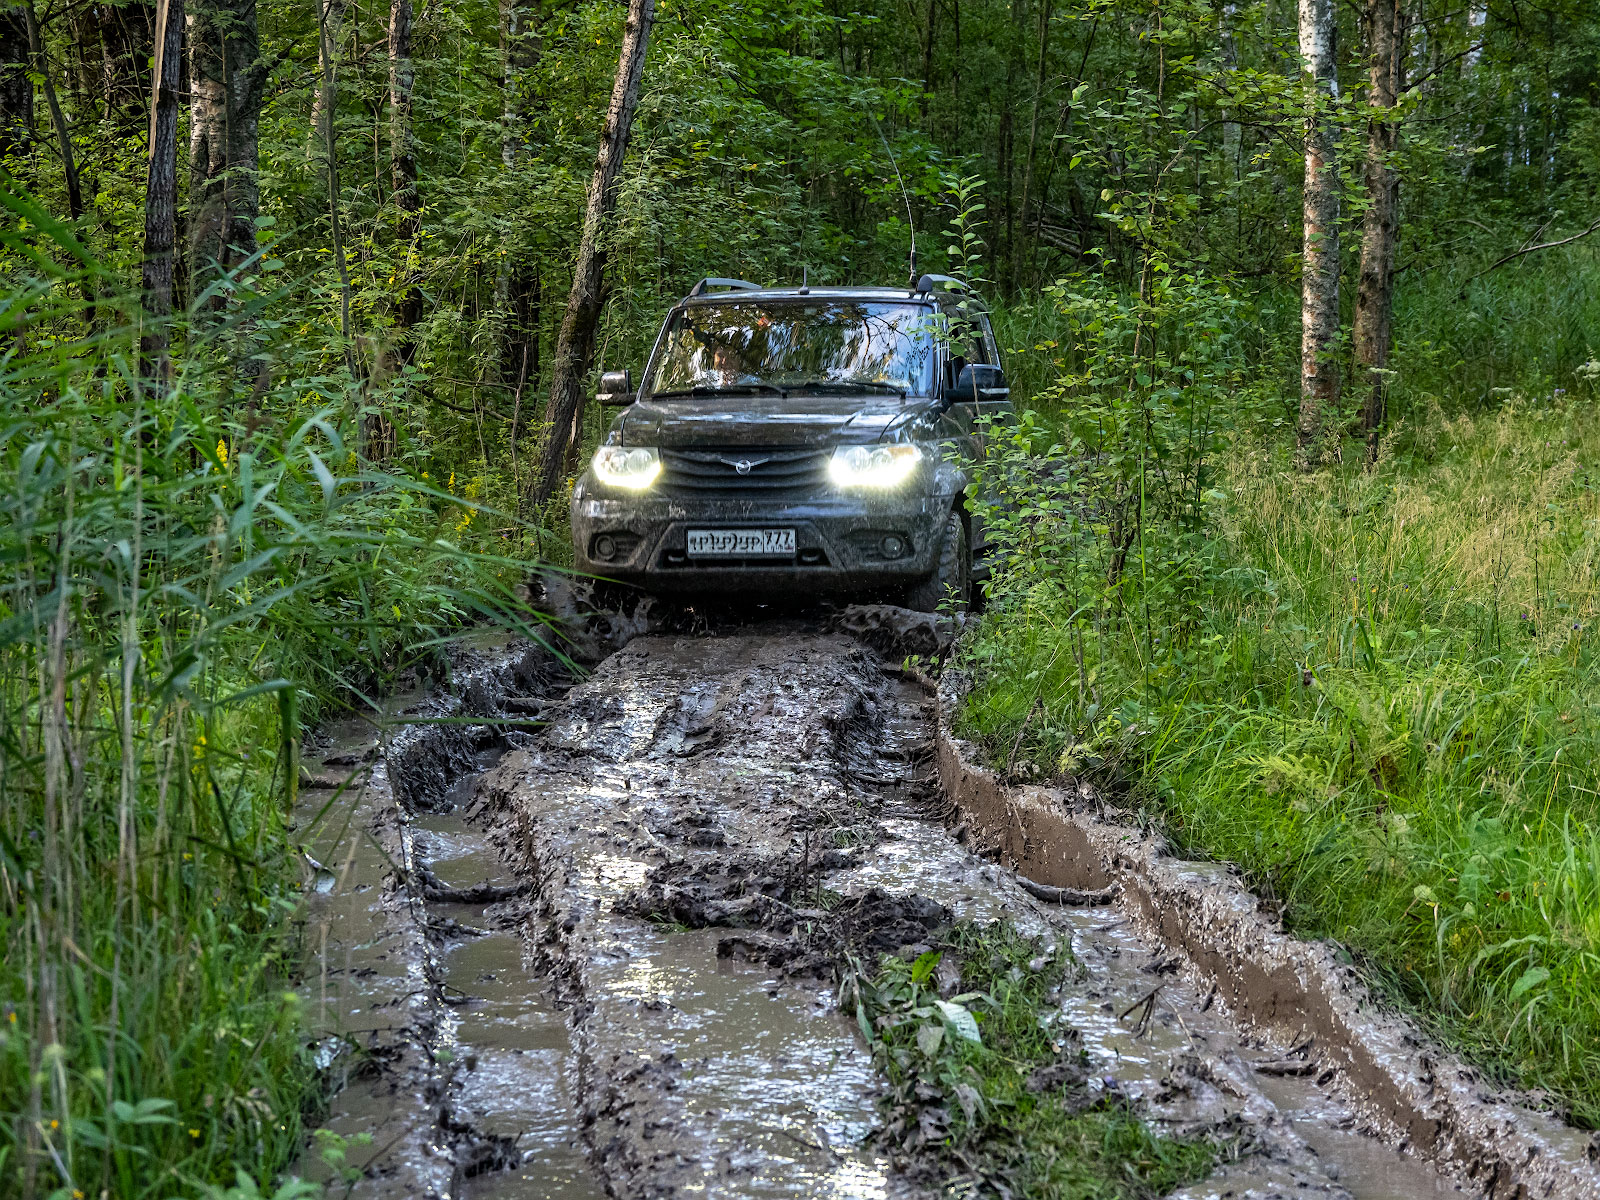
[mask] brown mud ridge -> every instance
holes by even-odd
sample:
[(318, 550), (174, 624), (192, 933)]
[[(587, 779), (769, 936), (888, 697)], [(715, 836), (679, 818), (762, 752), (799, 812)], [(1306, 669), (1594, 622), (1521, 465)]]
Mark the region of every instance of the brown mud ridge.
[[(895, 664), (948, 644), (930, 619), (890, 609), (852, 609), (828, 619), (709, 623), (697, 615), (608, 612), (573, 604), (575, 645), (599, 663), (576, 684), (545, 650), (487, 638), (454, 652), (451, 689), (398, 697), (384, 718), (331, 728), (311, 763), (299, 815), (308, 853), (307, 983), (334, 1094), (326, 1126), (353, 1141), (345, 1150), (357, 1197), (884, 1197), (936, 1195), (881, 1129), (881, 1083), (853, 1022), (839, 1011), (836, 977), (847, 956), (921, 952), (953, 921), (1002, 919), (1079, 961), (1049, 1017), (1078, 1032), (1089, 1066), (1058, 1082), (1139, 1109), (1161, 1132), (1212, 1140), (1223, 1165), (1182, 1197), (1315, 1197), (1400, 1200), (1457, 1192), (1394, 1148), (1343, 1085), (1323, 1078), (1324, 1047), (1279, 1024), (1241, 1027), (1203, 975), (1137, 915), (1123, 875), (1084, 882), (1037, 872), (1041, 887), (967, 843), (936, 777), (950, 756), (930, 687)], [(1069, 895), (1049, 886), (1100, 887), (1121, 882), (1123, 895)], [(308, 1151), (305, 1173), (330, 1176)]]
[(1105, 889), (1118, 895), (1117, 909), (1141, 936), (1181, 958), (1190, 984), (1215, 997), (1217, 1008), (1264, 1038), (1303, 1046), (1298, 1064), (1258, 1064), (1256, 1070), (1312, 1076), (1330, 1099), (1356, 1118), (1354, 1127), (1427, 1160), (1464, 1192), (1497, 1200), (1592, 1200), (1600, 1194), (1595, 1147), (1600, 1141), (1484, 1082), (1473, 1070), (1432, 1044), (1411, 1023), (1383, 1010), (1354, 970), (1341, 962), (1333, 945), (1291, 938), (1228, 867), (1178, 860), (1160, 838), (1121, 824), (1086, 782), (1070, 788), (1012, 787), (975, 761), (974, 747), (953, 736), (951, 722), (969, 684), (950, 670), (939, 685), (938, 770), (942, 785), (975, 843), (1044, 888)]

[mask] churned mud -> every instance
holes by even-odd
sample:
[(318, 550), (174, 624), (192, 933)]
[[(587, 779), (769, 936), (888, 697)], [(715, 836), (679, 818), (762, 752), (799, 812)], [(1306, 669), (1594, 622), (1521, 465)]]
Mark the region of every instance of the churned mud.
[[(594, 670), (575, 684), (546, 651), (501, 641), (457, 652), (451, 688), (399, 699), (386, 716), (333, 729), (309, 762), (299, 817), (307, 837), (309, 965), (305, 987), (334, 1089), (327, 1126), (342, 1137), (355, 1197), (908, 1197), (931, 1195), (879, 1139), (881, 1084), (851, 1016), (838, 1011), (837, 980), (845, 963), (926, 950), (954, 920), (1006, 921), (1079, 960), (1048, 1018), (1082, 1037), (1090, 1095), (1125, 1097), (1164, 1134), (1209, 1140), (1221, 1165), (1183, 1197), (1314, 1197), (1407, 1200), (1457, 1193), (1427, 1167), (1385, 1144), (1322, 1074), (1316, 1041), (1236, 1025), (1202, 974), (1127, 915), (1110, 893), (1087, 897), (1031, 883), (975, 848), (937, 783), (935, 697), (902, 657), (941, 651), (950, 631), (897, 609), (855, 609), (832, 618), (714, 626), (693, 618), (585, 614)], [(333, 1173), (308, 1150), (305, 1174)]]

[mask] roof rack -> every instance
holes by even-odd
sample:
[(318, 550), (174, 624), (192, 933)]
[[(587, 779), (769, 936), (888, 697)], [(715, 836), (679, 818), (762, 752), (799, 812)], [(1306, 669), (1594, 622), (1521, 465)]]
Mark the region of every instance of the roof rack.
[(739, 279), (718, 277), (706, 277), (699, 281), (689, 293), (690, 298), (703, 295), (713, 288), (722, 288), (731, 290), (750, 291), (761, 290), (761, 286), (751, 282)]

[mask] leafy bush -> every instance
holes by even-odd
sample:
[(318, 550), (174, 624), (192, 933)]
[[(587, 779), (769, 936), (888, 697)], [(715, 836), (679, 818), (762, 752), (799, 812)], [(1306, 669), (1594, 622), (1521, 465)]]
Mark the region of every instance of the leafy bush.
[[(883, 1137), (908, 1163), (938, 1176), (984, 1182), (998, 1193), (1039, 1200), (1138, 1200), (1163, 1195), (1208, 1173), (1214, 1154), (1203, 1144), (1155, 1137), (1120, 1096), (1087, 1094), (1087, 1061), (1076, 1031), (1059, 1022), (1050, 997), (1077, 966), (1068, 950), (1051, 953), (1006, 925), (977, 926), (967, 922), (947, 932), (940, 947), (910, 961), (887, 955), (870, 971), (856, 963), (841, 985), (843, 1007), (852, 1012), (888, 1084)], [(937, 972), (945, 954), (959, 963), (961, 992), (942, 999)], [(1041, 1069), (1056, 1079), (1049, 1084), (1034, 1073)]]

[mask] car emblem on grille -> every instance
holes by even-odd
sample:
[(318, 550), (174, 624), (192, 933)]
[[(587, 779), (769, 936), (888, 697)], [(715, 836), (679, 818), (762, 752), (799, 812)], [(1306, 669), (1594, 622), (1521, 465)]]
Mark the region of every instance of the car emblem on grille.
[(768, 458), (751, 460), (747, 459), (734, 460), (728, 459), (719, 459), (726, 465), (730, 466), (741, 476), (747, 476), (756, 467), (772, 460)]

